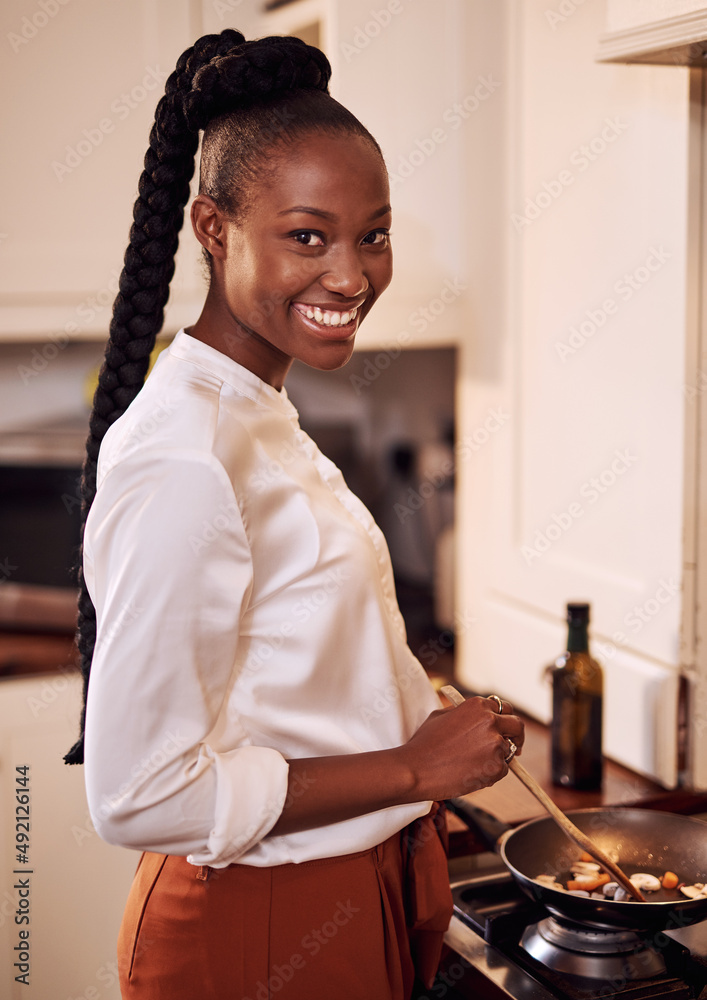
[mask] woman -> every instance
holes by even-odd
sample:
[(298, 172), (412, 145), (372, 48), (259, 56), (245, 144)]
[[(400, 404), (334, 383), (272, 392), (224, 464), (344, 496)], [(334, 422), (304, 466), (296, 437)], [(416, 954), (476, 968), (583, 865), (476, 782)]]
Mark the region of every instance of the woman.
[[(471, 699), (457, 710), (444, 709), (406, 643), (385, 542), (366, 509), (348, 490), (340, 474), (301, 430), (282, 384), (294, 357), (322, 371), (338, 368), (350, 358), (357, 328), (391, 279), (389, 186), (380, 148), (364, 127), (326, 93), (330, 69), (323, 54), (295, 39), (269, 38), (247, 43), (237, 31), (203, 37), (181, 57), (156, 113), (92, 418), (84, 480), (86, 512), (79, 632), (86, 684), (85, 753), (88, 800), (96, 829), (109, 842), (143, 851), (121, 927), (119, 957), (124, 998), (317, 998), (401, 1000), (411, 995), (415, 975), (431, 984), (451, 910), (438, 800), (487, 785), (505, 775), (512, 743), (522, 746), (522, 723), (500, 699)], [(167, 297), (195, 152), (202, 130), (200, 192), (191, 209), (192, 227), (209, 261), (210, 283), (203, 311), (193, 327), (178, 334), (141, 389)], [(83, 735), (66, 760), (83, 760)]]

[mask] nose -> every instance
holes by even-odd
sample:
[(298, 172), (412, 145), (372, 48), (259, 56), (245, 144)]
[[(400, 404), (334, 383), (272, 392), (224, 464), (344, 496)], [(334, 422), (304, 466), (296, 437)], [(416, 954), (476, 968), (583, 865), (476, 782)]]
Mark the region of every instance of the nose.
[(366, 292), (371, 285), (365, 272), (364, 263), (356, 250), (342, 248), (330, 257), (328, 270), (321, 276), (320, 281), (322, 285), (327, 291), (335, 293), (347, 298), (355, 298)]

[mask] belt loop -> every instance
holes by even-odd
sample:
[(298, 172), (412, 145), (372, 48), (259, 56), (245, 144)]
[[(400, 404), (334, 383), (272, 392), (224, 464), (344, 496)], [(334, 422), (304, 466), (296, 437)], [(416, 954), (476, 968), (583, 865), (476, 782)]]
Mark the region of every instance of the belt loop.
[(203, 865), (198, 867), (196, 874), (196, 878), (203, 881), (208, 881), (212, 869), (207, 865)]

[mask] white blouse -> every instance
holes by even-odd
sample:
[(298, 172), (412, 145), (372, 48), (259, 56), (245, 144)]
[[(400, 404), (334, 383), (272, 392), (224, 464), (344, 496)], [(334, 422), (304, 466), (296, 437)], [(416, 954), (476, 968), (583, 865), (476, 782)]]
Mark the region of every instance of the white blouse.
[(284, 390), (278, 391), (222, 353), (181, 331), (159, 358), (142, 391), (123, 416), (110, 427), (100, 448), (97, 494), (85, 527), (84, 576), (97, 613), (98, 631), (87, 702), (85, 768), (89, 806), (96, 829), (104, 839), (126, 847), (187, 856), (191, 864), (223, 867), (233, 862), (263, 866), (342, 855), (370, 848), (429, 810), (430, 801), (391, 807), (348, 820), (284, 836), (266, 837), (282, 812), (287, 793), (288, 759), (379, 750), (403, 744), (440, 703), (424, 671), (407, 646), (385, 540), (365, 507), (348, 489), (340, 473), (299, 427), (297, 413)]

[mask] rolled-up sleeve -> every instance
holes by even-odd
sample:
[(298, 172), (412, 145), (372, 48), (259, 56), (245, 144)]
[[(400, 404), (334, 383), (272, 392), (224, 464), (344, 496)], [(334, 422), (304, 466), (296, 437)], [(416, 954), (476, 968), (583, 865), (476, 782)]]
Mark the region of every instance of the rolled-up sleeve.
[(216, 458), (199, 452), (145, 453), (121, 462), (103, 476), (87, 522), (84, 546), (84, 573), (97, 614), (97, 635), (87, 703), (85, 747), (86, 786), (91, 817), (98, 832), (106, 841), (130, 848), (187, 856), (192, 863), (223, 867), (237, 860), (268, 833), (282, 811), (287, 792), (288, 763), (280, 753), (269, 747), (253, 745), (226, 711), (237, 655), (240, 619), (252, 587), (252, 565), (247, 536), (230, 480)]

